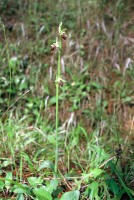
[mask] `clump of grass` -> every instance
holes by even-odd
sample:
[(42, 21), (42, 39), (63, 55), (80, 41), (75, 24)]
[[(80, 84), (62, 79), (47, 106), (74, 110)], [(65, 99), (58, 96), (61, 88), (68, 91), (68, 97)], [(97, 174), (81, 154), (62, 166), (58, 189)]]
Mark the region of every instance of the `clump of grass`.
[(58, 165), (58, 147), (59, 149), (58, 140), (58, 132), (59, 116), (59, 87), (63, 86), (63, 85), (65, 81), (65, 80), (62, 79), (61, 74), (61, 60), (62, 44), (62, 39), (65, 40), (66, 40), (67, 35), (66, 37), (65, 29), (62, 29), (62, 21), (59, 26), (58, 33), (58, 37), (56, 38), (56, 42), (51, 45), (51, 48), (52, 52), (56, 50), (57, 48), (58, 50), (58, 57), (57, 72), (55, 81), (56, 87), (56, 126), (55, 124), (56, 128), (56, 141), (55, 158), (55, 172), (57, 175)]
[(10, 56), (8, 45), (8, 43), (6, 35), (6, 31), (5, 26), (2, 21), (0, 17), (0, 24), (2, 27), (4, 36), (5, 44), (6, 53), (8, 68), (9, 66), (9, 75), (10, 73), (9, 77), (10, 85), (9, 89), (10, 89), (9, 96), (8, 107), (10, 103), (10, 95), (12, 87), (11, 83), (12, 81), (12, 72), (11, 68), (9, 64)]

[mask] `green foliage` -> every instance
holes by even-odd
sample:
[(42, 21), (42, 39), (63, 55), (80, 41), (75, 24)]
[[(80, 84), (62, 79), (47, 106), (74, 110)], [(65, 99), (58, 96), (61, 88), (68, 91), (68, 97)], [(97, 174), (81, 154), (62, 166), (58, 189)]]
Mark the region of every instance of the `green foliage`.
[(37, 199), (42, 200), (52, 200), (52, 198), (51, 194), (42, 188), (35, 188), (33, 191), (34, 194), (36, 195)]
[(44, 161), (39, 167), (38, 171), (39, 171), (45, 168), (50, 168), (54, 173), (54, 166), (52, 162), (50, 161)]
[(60, 199), (60, 200), (64, 200), (68, 199), (73, 200), (79, 200), (80, 192), (78, 190), (74, 191), (76, 190), (64, 193)]

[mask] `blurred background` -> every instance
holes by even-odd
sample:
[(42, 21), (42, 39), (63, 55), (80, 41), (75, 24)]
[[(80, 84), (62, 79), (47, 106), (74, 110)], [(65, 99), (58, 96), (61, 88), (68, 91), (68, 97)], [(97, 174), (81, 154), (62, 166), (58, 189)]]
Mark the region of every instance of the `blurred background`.
[(1, 57), (0, 62), (0, 82), (1, 86), (0, 91), (0, 104), (1, 114), (20, 96), (30, 89), (30, 92), (15, 103), (7, 114), (8, 115), (16, 116), (29, 115), (29, 121), (34, 122), (39, 114), (42, 119), (47, 118), (53, 118), (52, 114), (55, 106), (55, 88), (54, 84), (57, 61), (56, 55), (51, 54), (50, 45), (54, 42), (57, 35), (59, 23), (62, 21), (68, 35), (68, 39), (65, 46), (63, 43), (63, 49), (61, 62), (62, 68), (62, 74), (66, 77), (67, 83), (61, 90), (60, 102), (61, 110), (61, 120), (65, 121), (69, 117), (71, 112), (74, 112), (76, 122), (84, 124), (89, 129), (102, 123), (107, 117), (110, 121), (111, 115), (116, 114), (118, 122), (124, 126), (122, 128), (127, 127), (127, 122), (131, 123), (134, 101), (134, 79), (133, 60), (134, 56), (133, 45), (134, 40), (133, 35), (133, 24), (134, 20), (133, 11), (133, 1), (119, 1), (96, 0), (92, 1), (84, 0), (73, 1), (57, 0), (53, 2), (48, 0), (44, 1), (30, 0), (18, 1), (10, 0), (0, 0), (1, 23), (6, 27), (4, 31), (2, 24), (0, 28), (0, 53)]

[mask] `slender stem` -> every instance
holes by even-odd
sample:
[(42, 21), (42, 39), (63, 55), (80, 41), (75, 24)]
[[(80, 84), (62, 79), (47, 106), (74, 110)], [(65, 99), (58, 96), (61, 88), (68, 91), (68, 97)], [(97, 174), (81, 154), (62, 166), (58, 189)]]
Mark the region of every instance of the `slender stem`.
[(58, 163), (58, 103), (59, 99), (58, 95), (59, 91), (59, 86), (57, 82), (56, 84), (56, 144), (55, 159), (55, 172), (57, 175)]
[(20, 164), (20, 183), (22, 180), (22, 170), (23, 166), (22, 161), (23, 163), (22, 159), (22, 155), (21, 153)]
[[(58, 115), (59, 109), (59, 85), (57, 81), (56, 83), (56, 143), (55, 158), (55, 174), (57, 174), (58, 166), (58, 151), (59, 147), (58, 136), (58, 131), (59, 117), (59, 113)], [(57, 77), (60, 77), (60, 69), (61, 65), (60, 67), (61, 55), (61, 45), (62, 47), (61, 42), (61, 35), (59, 39), (60, 39), (59, 43), (60, 42), (59, 46), (58, 59), (58, 64)]]

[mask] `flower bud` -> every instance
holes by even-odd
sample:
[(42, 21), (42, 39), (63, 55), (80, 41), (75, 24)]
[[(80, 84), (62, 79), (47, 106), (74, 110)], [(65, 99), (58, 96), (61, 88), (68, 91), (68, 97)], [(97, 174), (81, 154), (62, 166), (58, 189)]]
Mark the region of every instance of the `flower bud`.
[(63, 81), (61, 79), (58, 83), (60, 87), (61, 86), (62, 88), (63, 84)]
[(65, 40), (67, 39), (67, 36), (64, 32), (62, 35), (62, 39)]
[(53, 44), (51, 46), (51, 52), (54, 52), (56, 48), (56, 46), (57, 45)]

